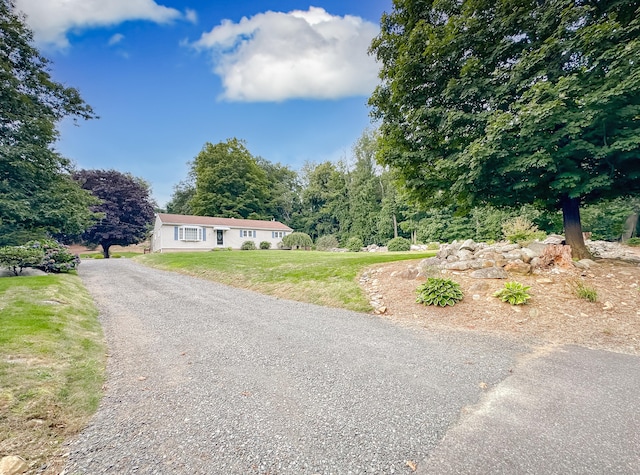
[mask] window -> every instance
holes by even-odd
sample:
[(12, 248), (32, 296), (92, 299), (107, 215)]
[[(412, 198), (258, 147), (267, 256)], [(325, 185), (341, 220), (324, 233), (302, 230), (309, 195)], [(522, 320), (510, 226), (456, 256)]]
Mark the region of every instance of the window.
[(255, 230), (241, 230), (240, 233), (241, 233), (241, 237), (253, 237), (253, 238), (257, 237), (257, 234)]
[(203, 240), (203, 229), (199, 227), (181, 226), (179, 229), (178, 239), (182, 241), (199, 241)]
[(286, 234), (282, 231), (273, 231), (272, 234), (272, 238), (283, 238), (285, 235)]

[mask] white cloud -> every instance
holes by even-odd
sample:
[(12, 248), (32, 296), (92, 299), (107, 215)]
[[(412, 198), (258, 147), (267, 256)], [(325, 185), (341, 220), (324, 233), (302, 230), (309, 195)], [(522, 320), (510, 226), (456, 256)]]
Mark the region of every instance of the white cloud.
[(333, 16), (321, 8), (311, 7), (306, 11), (297, 10), (286, 13), (268, 11), (249, 18), (244, 17), (237, 23), (225, 20), (193, 44), (195, 48), (211, 50), (215, 65), (214, 71), (222, 78), (225, 99), (236, 101), (279, 101), (294, 98), (332, 99), (349, 96), (370, 94), (377, 83), (378, 66), (373, 58), (366, 53), (371, 41), (378, 32), (378, 26), (354, 16)]
[(185, 19), (190, 22), (195, 24), (198, 20), (197, 12), (195, 10), (187, 8), (185, 11)]
[(35, 39), (41, 43), (52, 44), (58, 47), (65, 47), (69, 45), (67, 35), (69, 31), (97, 27), (115, 25), (128, 20), (146, 20), (158, 23), (166, 23), (182, 17), (181, 13), (177, 10), (159, 5), (153, 0), (16, 0), (16, 7), (27, 15), (27, 22), (34, 32)]
[(117, 33), (116, 33), (109, 39), (108, 44), (110, 46), (116, 45), (117, 44), (121, 42), (125, 37), (123, 34)]

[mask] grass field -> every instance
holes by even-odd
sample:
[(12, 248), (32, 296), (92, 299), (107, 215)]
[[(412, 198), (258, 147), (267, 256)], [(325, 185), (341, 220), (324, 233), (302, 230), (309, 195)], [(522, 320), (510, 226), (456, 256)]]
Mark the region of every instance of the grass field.
[(227, 251), (186, 253), (149, 254), (135, 258), (140, 262), (155, 267), (205, 278), (233, 286), (249, 289), (283, 298), (360, 311), (367, 311), (371, 310), (368, 300), (358, 283), (357, 278), (367, 266), (400, 260), (421, 259), (435, 255), (435, 251), (422, 253), (342, 253), (303, 251), (255, 250), (257, 251)]
[(36, 277), (8, 277), (0, 279), (0, 455), (18, 455), (24, 458), (34, 470), (46, 463), (50, 464), (62, 441), (82, 429), (98, 406), (104, 379), (105, 348), (95, 306), (76, 275), (49, 275)]

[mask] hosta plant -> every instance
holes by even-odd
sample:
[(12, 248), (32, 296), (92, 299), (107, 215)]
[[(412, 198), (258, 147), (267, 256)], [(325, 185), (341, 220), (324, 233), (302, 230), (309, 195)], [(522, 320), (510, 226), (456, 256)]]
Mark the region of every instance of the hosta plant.
[(513, 280), (512, 282), (506, 282), (503, 288), (497, 291), (493, 295), (499, 298), (504, 302), (507, 302), (512, 305), (522, 305), (527, 303), (531, 296), (528, 291), (531, 288)]
[(416, 290), (418, 295), (416, 301), (425, 305), (446, 306), (453, 306), (463, 298), (463, 293), (458, 283), (450, 279), (429, 277), (426, 282), (420, 285)]

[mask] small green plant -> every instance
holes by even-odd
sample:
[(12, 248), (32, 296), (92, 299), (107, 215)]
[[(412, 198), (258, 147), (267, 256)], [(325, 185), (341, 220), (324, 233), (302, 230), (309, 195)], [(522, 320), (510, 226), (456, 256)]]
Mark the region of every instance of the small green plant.
[(417, 294), (416, 302), (426, 305), (432, 305), (444, 307), (447, 306), (453, 306), (463, 298), (463, 293), (458, 283), (450, 279), (429, 277), (426, 282), (420, 285), (416, 290)]
[(522, 216), (519, 216), (505, 221), (502, 225), (502, 229), (503, 235), (508, 241), (522, 245), (527, 245), (537, 239), (544, 239), (546, 235), (543, 231), (539, 231), (537, 226), (527, 218)]
[(640, 237), (633, 237), (624, 242), (626, 245), (634, 247), (640, 246)]
[(440, 246), (441, 245), (437, 242), (429, 242), (427, 245), (427, 250), (439, 250)]
[(411, 247), (411, 243), (408, 239), (401, 237), (391, 239), (387, 244), (388, 251), (397, 252), (404, 252), (409, 251)]
[(497, 291), (493, 295), (499, 298), (504, 302), (507, 302), (512, 305), (522, 305), (527, 303), (531, 296), (528, 292), (530, 287), (515, 281), (510, 282), (506, 282), (503, 288)]
[(320, 251), (328, 251), (335, 248), (339, 248), (339, 243), (337, 239), (334, 235), (325, 235), (317, 238), (316, 243), (316, 249)]
[(285, 236), (282, 241), (282, 247), (289, 249), (309, 249), (312, 247), (313, 243), (311, 238), (308, 234), (300, 232), (294, 232)]
[(363, 243), (362, 239), (356, 236), (353, 236), (348, 239), (346, 243), (346, 248), (351, 252), (359, 252), (361, 251), (364, 244)]
[(254, 241), (246, 241), (242, 243), (241, 248), (243, 250), (256, 250), (256, 246)]
[(576, 280), (570, 283), (572, 287), (574, 293), (578, 298), (586, 300), (590, 302), (597, 302), (598, 297), (596, 289), (585, 284), (584, 280)]
[(268, 241), (261, 241), (259, 247), (263, 250), (267, 250), (271, 248), (271, 243)]
[(44, 252), (41, 248), (37, 248), (26, 246), (6, 246), (0, 248), (0, 267), (4, 267), (10, 269), (16, 276), (22, 273), (23, 269), (27, 267), (38, 267), (43, 263), (44, 257)]

